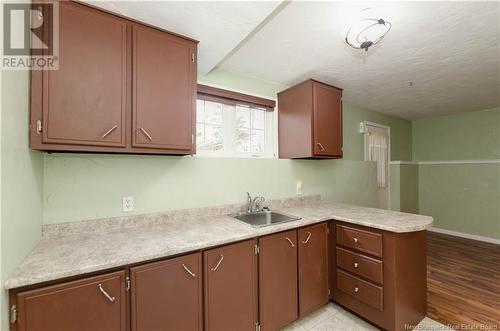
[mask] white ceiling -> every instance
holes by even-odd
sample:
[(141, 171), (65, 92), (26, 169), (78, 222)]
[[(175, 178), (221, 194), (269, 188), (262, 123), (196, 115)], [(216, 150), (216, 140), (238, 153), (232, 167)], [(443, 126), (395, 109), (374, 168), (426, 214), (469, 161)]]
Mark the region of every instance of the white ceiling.
[(83, 0), (91, 5), (145, 22), (152, 25), (195, 39), (199, 41), (198, 50), (198, 71), (203, 74), (210, 71), (264, 20), (279, 5), (281, 1), (264, 1), (260, 2), (242, 1), (235, 2), (225, 1), (216, 1), (212, 2), (206, 1), (101, 1)]
[[(199, 71), (204, 74), (216, 66), (242, 75), (291, 86), (307, 78), (315, 78), (344, 88), (344, 100), (379, 112), (410, 119), (491, 108), (500, 106), (500, 2), (341, 2), (293, 2), (281, 6), (276, 2), (91, 2), (93, 4), (199, 40)], [(349, 48), (343, 41), (343, 32), (359, 10), (370, 7), (380, 16), (390, 21), (394, 26), (383, 42), (366, 52)]]

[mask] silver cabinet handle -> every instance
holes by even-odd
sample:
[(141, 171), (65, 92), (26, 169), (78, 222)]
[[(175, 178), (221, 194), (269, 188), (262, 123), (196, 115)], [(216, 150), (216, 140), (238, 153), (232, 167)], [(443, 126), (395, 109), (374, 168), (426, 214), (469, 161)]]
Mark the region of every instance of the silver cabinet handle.
[(117, 129), (117, 127), (119, 126), (115, 125), (107, 131), (102, 135), (102, 139), (103, 139), (110, 134), (116, 129)]
[(304, 239), (306, 240), (301, 243), (306, 244), (309, 242), (309, 241), (312, 235), (311, 232), (308, 231), (308, 233), (307, 231), (308, 235), (306, 239)]
[(211, 270), (215, 272), (218, 268), (224, 259), (224, 257), (221, 253), (220, 258), (216, 265), (214, 266), (216, 267), (212, 267)]
[(355, 287), (354, 290), (355, 293), (358, 293), (359, 292), (359, 288), (357, 287)]
[(184, 264), (182, 264), (182, 266), (186, 272), (194, 278), (197, 276)]
[(355, 262), (354, 264), (354, 268), (358, 268), (358, 263)]
[(358, 238), (354, 237), (353, 239), (354, 243), (357, 243), (358, 242)]
[(102, 286), (102, 284), (98, 284), (98, 287), (100, 291), (110, 302), (114, 302), (115, 301), (115, 297), (110, 296), (104, 289)]
[(323, 152), (325, 150), (322, 144), (318, 142), (317, 144), (320, 148), (320, 151)]
[(286, 237), (285, 238), (290, 244), (292, 248), (295, 247), (294, 243), (293, 242), (290, 238)]
[(144, 128), (140, 127), (140, 129), (147, 137), (151, 142), (152, 140), (152, 138)]

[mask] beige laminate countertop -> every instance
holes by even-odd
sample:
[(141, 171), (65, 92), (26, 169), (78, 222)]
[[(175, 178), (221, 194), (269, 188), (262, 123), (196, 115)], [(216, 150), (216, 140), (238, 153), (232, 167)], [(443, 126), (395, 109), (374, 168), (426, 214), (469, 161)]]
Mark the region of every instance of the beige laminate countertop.
[(333, 219), (398, 233), (426, 230), (433, 222), (432, 217), (323, 201), (319, 201), (296, 207), (284, 208), (278, 211), (301, 217), (301, 220), (258, 228), (254, 227), (228, 216), (199, 216), (172, 220), (156, 225), (125, 227), (111, 231), (77, 234), (53, 238), (49, 237), (43, 238), (4, 284), (4, 289), (11, 289), (112, 268), (180, 254), (282, 231)]

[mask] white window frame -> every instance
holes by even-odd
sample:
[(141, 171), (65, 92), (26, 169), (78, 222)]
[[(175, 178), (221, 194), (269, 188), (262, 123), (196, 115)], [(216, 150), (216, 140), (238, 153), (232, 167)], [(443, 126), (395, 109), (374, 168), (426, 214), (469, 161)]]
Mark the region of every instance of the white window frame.
[[(273, 111), (265, 111), (265, 121), (264, 130), (265, 144), (264, 153), (260, 154), (251, 153), (241, 153), (236, 151), (235, 147), (236, 125), (235, 106), (231, 106), (223, 104), (223, 133), (224, 137), (223, 146), (224, 146), (223, 150), (218, 151), (202, 150), (198, 148), (194, 157), (232, 158), (247, 158), (270, 159), (276, 159), (277, 157), (278, 128), (277, 121), (277, 108)], [(242, 93), (258, 97), (269, 98), (267, 97), (236, 90), (230, 90), (231, 91)], [(205, 84), (206, 85), (228, 90), (227, 88), (218, 86)], [(228, 107), (234, 108), (229, 110)]]

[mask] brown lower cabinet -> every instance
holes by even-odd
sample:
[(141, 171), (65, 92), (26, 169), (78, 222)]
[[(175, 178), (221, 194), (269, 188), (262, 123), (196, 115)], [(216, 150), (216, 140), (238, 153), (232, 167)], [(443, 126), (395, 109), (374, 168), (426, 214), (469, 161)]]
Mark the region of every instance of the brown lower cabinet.
[[(231, 331), (255, 331), (260, 327), (264, 331), (277, 330), (296, 319), (304, 316), (332, 300), (381, 328), (392, 331), (407, 330), (407, 325), (417, 325), (426, 313), (426, 231), (396, 233), (335, 221), (330, 221), (231, 244), (182, 256), (135, 266), (125, 266), (123, 270), (42, 287), (15, 289), (10, 291), (11, 331), (52, 331), (56, 330), (87, 331)], [(130, 279), (126, 276), (129, 269)]]
[(294, 230), (271, 235), (259, 238), (259, 318), (262, 331), (278, 330), (281, 327), (297, 319), (298, 315), (297, 260), (297, 232), (294, 228)]
[(386, 330), (408, 330), (408, 326), (417, 324), (426, 316), (426, 231), (421, 231), (406, 233), (396, 233), (335, 221), (330, 221), (330, 287), (332, 288), (331, 299), (371, 322)]
[(299, 295), (299, 316), (302, 317), (328, 302), (329, 298), (328, 263), (328, 226), (326, 222), (302, 228), (298, 230), (298, 273)]
[(49, 331), (60, 330), (83, 331), (127, 331), (126, 303), (125, 270), (116, 272), (38, 289), (21, 292), (17, 293), (17, 331)]
[(165, 331), (169, 330), (176, 331), (203, 331), (202, 316), (202, 273), (201, 252), (158, 262), (151, 263), (131, 268), (130, 272), (131, 284), (131, 311), (132, 331)]
[(258, 321), (257, 260), (256, 250), (257, 240), (253, 239), (242, 242), (228, 245), (205, 251), (204, 256), (205, 331), (227, 331), (231, 330), (246, 331), (255, 331)]

